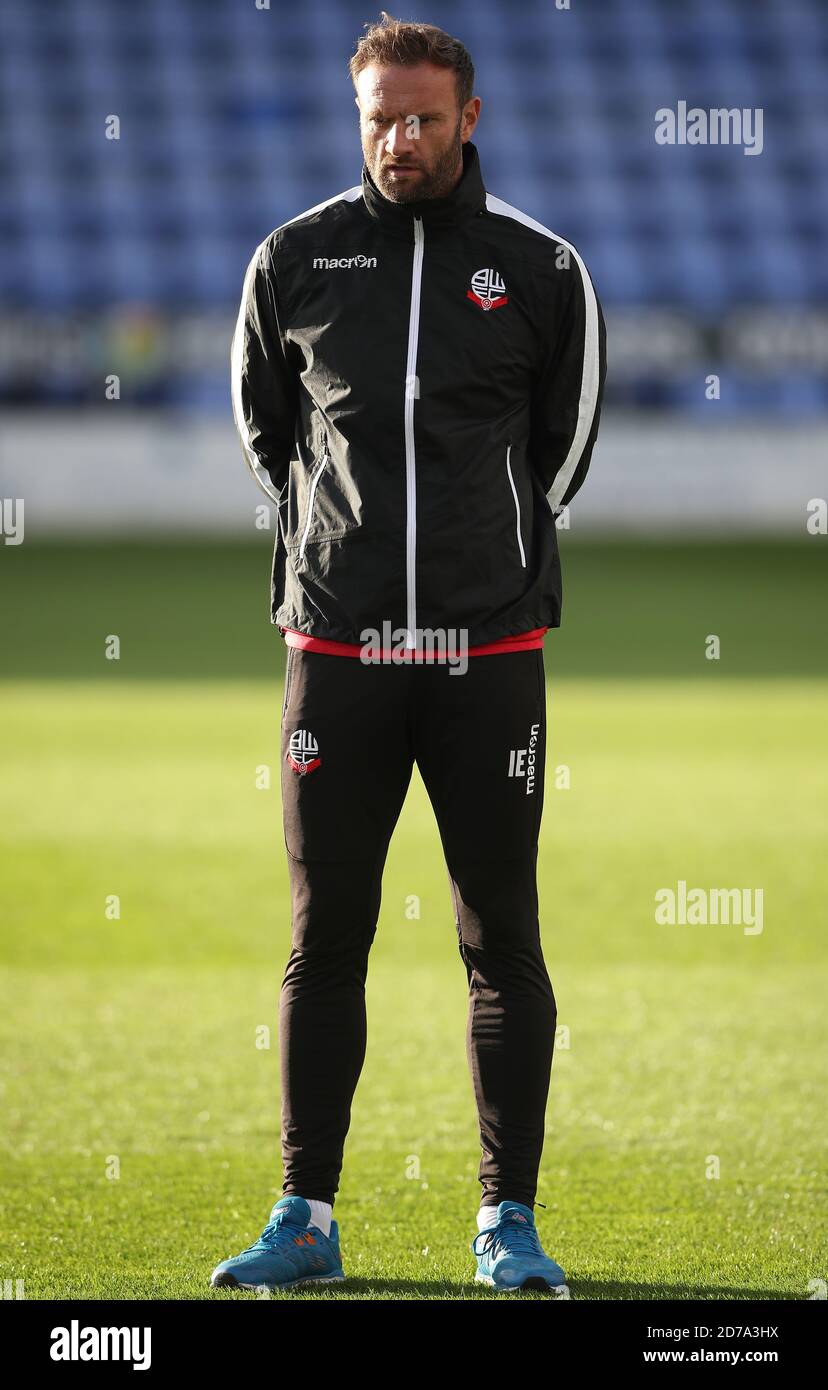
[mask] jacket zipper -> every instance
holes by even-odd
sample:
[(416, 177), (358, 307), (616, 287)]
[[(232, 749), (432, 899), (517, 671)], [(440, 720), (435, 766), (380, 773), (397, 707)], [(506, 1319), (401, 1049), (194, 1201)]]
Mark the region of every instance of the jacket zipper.
[(520, 552), (522, 566), (526, 568), (526, 558), (521, 533), (520, 505), (510, 465), (510, 460), (511, 444), (507, 445), (506, 460), (506, 468), (515, 506), (516, 516), (516, 525), (517, 539)]
[(414, 247), (405, 388), (404, 419), (407, 518), (406, 525), (406, 648), (416, 648), (416, 485), (414, 429), (414, 385), (416, 378), (424, 236), (422, 218), (414, 216)]
[(320, 477), (329, 460), (327, 440), (327, 434), (325, 434), (321, 458), (312, 476), (310, 485), (306, 519), (299, 550), (299, 558), (303, 559), (307, 538), (313, 515), (313, 511), (316, 488)]

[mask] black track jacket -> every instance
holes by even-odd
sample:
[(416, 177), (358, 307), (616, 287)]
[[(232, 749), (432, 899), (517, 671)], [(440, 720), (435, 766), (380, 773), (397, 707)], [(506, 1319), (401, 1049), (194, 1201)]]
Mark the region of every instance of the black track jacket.
[(582, 486), (597, 433), (606, 367), (605, 323), (590, 277), (574, 247), (530, 217), (486, 192), (475, 145), (465, 143), (463, 177), (447, 198), (398, 204), (382, 197), (364, 164), (360, 183), (275, 229), (258, 247), (248, 267), (231, 353), (232, 408), (248, 466), (278, 510), (272, 577), (271, 621), (317, 637), (361, 644), (366, 628), (382, 633), (384, 622), (412, 649), (425, 630), (460, 630), (470, 646), (560, 622), (561, 591), (555, 515)]

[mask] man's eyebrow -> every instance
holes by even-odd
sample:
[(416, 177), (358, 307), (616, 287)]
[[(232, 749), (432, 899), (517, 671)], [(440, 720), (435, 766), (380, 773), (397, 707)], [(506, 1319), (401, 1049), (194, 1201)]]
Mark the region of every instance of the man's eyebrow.
[[(421, 119), (425, 117), (435, 117), (442, 116), (444, 113), (438, 110), (431, 111), (427, 110), (416, 112), (400, 110), (398, 114), (404, 120), (410, 116), (416, 114), (417, 118)], [(377, 107), (373, 107), (368, 110), (366, 114), (369, 119), (385, 117), (383, 111)]]

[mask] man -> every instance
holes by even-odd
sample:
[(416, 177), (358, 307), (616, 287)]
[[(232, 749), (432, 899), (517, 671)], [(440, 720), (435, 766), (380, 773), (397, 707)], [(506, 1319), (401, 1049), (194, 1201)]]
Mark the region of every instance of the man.
[(276, 228), (257, 250), (248, 269), (232, 351), (233, 410), (249, 466), (279, 510), (272, 579), (272, 618), (288, 645), (282, 725), (282, 794), (292, 900), (292, 945), (280, 1000), (284, 1193), (257, 1243), (213, 1271), (214, 1286), (277, 1287), (344, 1278), (333, 1206), (366, 1038), (364, 986), (387, 849), (416, 760), (434, 808), (447, 863), (458, 939), (470, 990), (467, 1048), (480, 1122), (482, 1197), (475, 1240), (476, 1278), (498, 1289), (559, 1286), (565, 1273), (541, 1248), (533, 1217), (557, 1011), (539, 940), (536, 864), (543, 797), (546, 714), (542, 635), (560, 622), (560, 573), (554, 520), (583, 483), (597, 432), (605, 371), (605, 327), (590, 279), (574, 247), (486, 191), (472, 138), (480, 111), (470, 56), (458, 41), (431, 25), (398, 22), (383, 12), (351, 58), (364, 157), (361, 183)]

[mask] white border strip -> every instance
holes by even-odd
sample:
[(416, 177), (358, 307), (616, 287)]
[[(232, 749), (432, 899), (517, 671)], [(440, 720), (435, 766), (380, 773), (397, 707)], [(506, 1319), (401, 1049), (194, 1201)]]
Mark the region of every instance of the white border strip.
[(276, 227), (273, 231), (278, 231), (285, 227), (312, 215), (337, 202), (342, 201), (354, 202), (362, 195), (362, 187), (360, 183), (308, 209)]
[(594, 291), (584, 263), (574, 246), (542, 224), (500, 199), (487, 193), (486, 202), (489, 211), (511, 218), (545, 235), (561, 245), (567, 247), (574, 257), (580, 270), (585, 306), (584, 359), (576, 429), (566, 458), (559, 470), (547, 495), (550, 507), (554, 510), (558, 507), (578, 464), (591, 429), (596, 408), (600, 373), (597, 305)]
[[(242, 378), (245, 316), (253, 278), (262, 249), (272, 234), (271, 232), (257, 247), (248, 265), (244, 281), (239, 312), (232, 340), (230, 357), (231, 369), (231, 399), (234, 419), (246, 462), (255, 480), (273, 503), (281, 505), (280, 497), (273, 489), (272, 481), (253, 447), (244, 414), (242, 398)], [(361, 183), (316, 205), (277, 227), (276, 231), (312, 215), (339, 201), (355, 201), (361, 196), (362, 188)]]
[(272, 481), (263, 466), (251, 442), (251, 436), (245, 418), (242, 397), (243, 357), (246, 313), (253, 277), (256, 271), (260, 254), (267, 238), (256, 249), (249, 263), (245, 276), (240, 306), (231, 346), (231, 395), (233, 415), (245, 460), (255, 480), (273, 503), (280, 505), (280, 498), (273, 488)]

